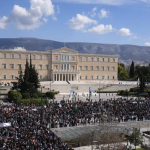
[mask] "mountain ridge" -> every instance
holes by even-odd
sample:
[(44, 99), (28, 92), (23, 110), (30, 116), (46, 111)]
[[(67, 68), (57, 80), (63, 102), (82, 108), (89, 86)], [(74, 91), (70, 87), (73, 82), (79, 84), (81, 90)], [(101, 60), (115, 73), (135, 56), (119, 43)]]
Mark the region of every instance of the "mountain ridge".
[[(122, 60), (130, 60), (128, 59), (135, 61), (149, 61), (150, 55), (150, 47), (146, 46), (142, 46), (126, 44), (112, 44), (96, 43), (76, 42), (65, 42), (65, 46), (69, 48), (81, 52), (79, 53), (98, 54), (115, 55), (119, 55), (119, 59)], [(21, 37), (19, 38), (0, 38), (0, 49), (10, 49), (14, 47), (25, 47), (27, 51), (44, 51), (57, 49), (63, 47), (64, 47), (64, 42), (56, 41), (45, 39), (40, 39), (32, 37), (24, 37), (26, 38)]]

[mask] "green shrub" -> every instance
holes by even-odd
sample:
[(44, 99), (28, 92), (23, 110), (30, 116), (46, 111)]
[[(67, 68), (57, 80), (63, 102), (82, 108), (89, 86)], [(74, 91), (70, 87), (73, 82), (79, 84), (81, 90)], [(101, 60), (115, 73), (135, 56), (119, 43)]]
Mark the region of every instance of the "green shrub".
[(53, 99), (55, 96), (55, 92), (47, 92), (45, 93), (48, 98)]
[(41, 97), (41, 93), (42, 92), (38, 91), (36, 93), (38, 97)]
[(9, 91), (8, 94), (8, 98), (12, 100), (17, 100), (18, 97), (18, 100), (22, 99), (22, 96), (20, 92), (19, 91), (17, 95), (17, 91)]
[(28, 93), (22, 93), (22, 99), (29, 99), (30, 98), (30, 94)]
[(32, 98), (38, 98), (38, 95), (35, 93), (33, 93), (32, 96)]
[[(41, 104), (41, 99), (35, 99), (29, 98), (31, 99), (22, 99), (18, 101), (18, 104), (28, 104), (26, 103), (33, 104)], [(48, 103), (48, 100), (44, 99), (43, 98), (43, 103), (46, 104)]]
[(136, 87), (134, 88), (130, 88), (130, 92), (137, 92), (137, 88)]
[(120, 93), (118, 94), (124, 96), (125, 92), (124, 90), (117, 91)]
[(129, 96), (129, 94), (130, 94), (128, 90), (125, 90), (124, 92), (124, 96)]
[(54, 91), (55, 95), (59, 93), (59, 91), (55, 91), (55, 93)]

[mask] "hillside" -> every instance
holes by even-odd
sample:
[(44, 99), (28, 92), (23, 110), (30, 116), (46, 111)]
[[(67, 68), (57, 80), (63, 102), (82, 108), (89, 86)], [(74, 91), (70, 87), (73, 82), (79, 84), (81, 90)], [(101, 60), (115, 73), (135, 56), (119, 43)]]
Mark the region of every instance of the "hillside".
[[(150, 47), (143, 46), (129, 45), (124, 45), (110, 44), (92, 43), (83, 43), (75, 42), (77, 43), (69, 42), (67, 43), (65, 43), (65, 46), (72, 49), (79, 51), (80, 53), (99, 54), (100, 54), (119, 55), (119, 59), (122, 60), (126, 60), (130, 59), (136, 61), (149, 61), (150, 55)], [(50, 40), (46, 40), (33, 38), (0, 38), (0, 49), (9, 49), (15, 47), (25, 47), (27, 50), (32, 51), (44, 51), (61, 48), (62, 46), (63, 48), (64, 44), (63, 42), (59, 42)]]

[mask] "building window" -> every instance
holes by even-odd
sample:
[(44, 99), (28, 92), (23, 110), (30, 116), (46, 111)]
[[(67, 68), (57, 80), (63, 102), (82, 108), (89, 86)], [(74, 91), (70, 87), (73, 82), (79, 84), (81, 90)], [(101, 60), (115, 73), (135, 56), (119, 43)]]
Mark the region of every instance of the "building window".
[(108, 72), (110, 69), (110, 67), (107, 67)]
[(6, 75), (3, 75), (3, 79), (6, 79)]
[(33, 59), (35, 59), (35, 55), (33, 55)]
[(50, 76), (46, 75), (46, 79), (49, 79), (49, 77)]
[(40, 59), (42, 59), (42, 55), (40, 55)]
[(99, 70), (99, 66), (95, 67), (98, 69), (96, 70)]
[(19, 54), (19, 59), (21, 59), (21, 54)]
[(103, 62), (105, 61), (104, 57), (103, 60), (102, 58)]
[(85, 66), (85, 69), (88, 70), (88, 66)]
[(80, 66), (80, 70), (82, 70), (82, 66)]
[(65, 66), (64, 70), (66, 70), (66, 64), (64, 64), (64, 68)]
[(80, 57), (80, 61), (82, 61), (82, 57)]
[(104, 65), (102, 68), (102, 71), (104, 71)]
[(3, 54), (3, 58), (6, 58), (6, 54)]
[(109, 79), (109, 76), (106, 78)]
[(86, 57), (86, 61), (88, 61), (88, 57)]
[(115, 79), (114, 75), (113, 78), (114, 79)]
[(49, 59), (49, 55), (47, 55), (47, 61)]
[(28, 59), (28, 54), (26, 54), (26, 59)]
[(91, 70), (93, 70), (93, 66), (91, 66)]
[(76, 67), (72, 66), (72, 70), (75, 70), (75, 68)]
[(115, 58), (113, 58), (113, 62), (115, 62)]
[(102, 76), (102, 79), (105, 79), (105, 76)]
[(32, 66), (35, 70), (35, 65), (33, 65)]
[(87, 79), (87, 76), (85, 76), (85, 79)]
[(108, 62), (110, 62), (110, 58), (108, 58)]
[(21, 75), (18, 75), (18, 78), (21, 79)]
[(58, 56), (57, 57), (56, 55), (55, 60), (58, 60)]
[(92, 56), (91, 61), (94, 61), (94, 58)]
[(67, 55), (67, 59), (69, 62), (69, 55)]
[(11, 69), (14, 69), (14, 64), (11, 64)]
[(14, 75), (11, 75), (11, 79), (14, 79)]
[(6, 69), (6, 64), (3, 64), (3, 69)]
[(11, 54), (11, 58), (14, 58), (14, 54)]
[(69, 64), (67, 64), (67, 70), (69, 70)]
[(73, 62), (75, 59), (74, 55), (72, 58)]
[(42, 75), (40, 75), (40, 79), (42, 79)]
[(93, 76), (91, 76), (91, 79), (93, 79)]
[(80, 79), (82, 79), (82, 76), (80, 76)]
[(21, 69), (21, 64), (18, 64), (18, 69)]
[(99, 79), (99, 76), (97, 76), (97, 79)]
[(113, 71), (115, 71), (115, 67), (113, 67)]
[(58, 65), (55, 65), (55, 70), (58, 70)]
[(39, 69), (42, 69), (42, 65), (39, 65)]
[(49, 70), (49, 65), (46, 65), (46, 69)]
[(99, 61), (99, 58), (97, 58), (97, 61)]

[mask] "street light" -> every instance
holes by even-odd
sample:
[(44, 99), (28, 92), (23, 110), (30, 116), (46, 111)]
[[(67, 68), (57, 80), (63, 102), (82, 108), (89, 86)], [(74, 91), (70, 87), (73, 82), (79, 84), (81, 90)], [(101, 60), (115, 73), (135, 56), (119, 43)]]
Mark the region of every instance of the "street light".
[(77, 108), (76, 99), (76, 94), (74, 94), (75, 101), (74, 104), (74, 124), (76, 121), (75, 116)]
[(43, 88), (45, 87), (41, 87), (41, 125), (43, 122), (43, 101), (42, 88)]
[(139, 108), (139, 91), (140, 93), (139, 88), (139, 86), (140, 82), (138, 77), (137, 86), (138, 98), (138, 122), (139, 120), (140, 113)]
[(18, 106), (18, 82), (17, 85), (17, 97), (16, 106), (16, 110)]
[(100, 80), (99, 83), (99, 89), (98, 87), (99, 91), (99, 102), (100, 100)]

